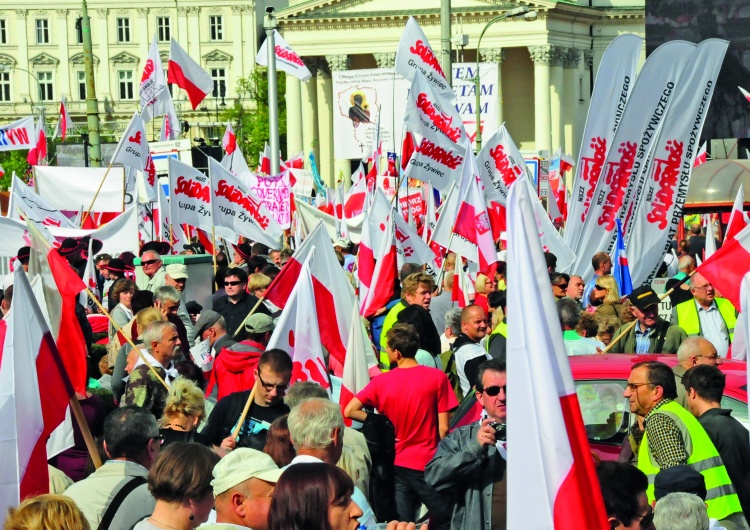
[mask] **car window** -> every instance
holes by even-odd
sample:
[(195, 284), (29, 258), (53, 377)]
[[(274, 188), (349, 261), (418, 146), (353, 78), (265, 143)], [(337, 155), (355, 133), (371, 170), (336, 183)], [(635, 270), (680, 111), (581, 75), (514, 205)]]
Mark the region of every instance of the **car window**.
[(608, 381), (586, 381), (576, 383), (576, 390), (587, 435), (589, 439), (602, 443), (617, 445), (621, 444), (627, 434), (629, 423), (629, 405), (627, 399), (623, 397), (624, 387), (624, 382)]
[(721, 400), (720, 405), (721, 408), (731, 410), (731, 416), (736, 419), (746, 428), (750, 429), (750, 421), (748, 418), (748, 405), (734, 398), (724, 395)]

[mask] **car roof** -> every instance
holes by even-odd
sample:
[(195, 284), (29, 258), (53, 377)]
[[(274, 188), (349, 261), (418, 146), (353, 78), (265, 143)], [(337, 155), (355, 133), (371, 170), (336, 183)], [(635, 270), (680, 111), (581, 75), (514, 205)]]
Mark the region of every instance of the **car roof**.
[[(605, 354), (603, 355), (582, 355), (569, 357), (570, 364), (574, 380), (607, 379), (627, 379), (633, 366), (639, 362), (652, 361), (662, 362), (672, 367), (678, 364), (677, 354), (650, 354), (646, 355), (624, 354)], [(738, 397), (744, 397), (747, 401), (747, 385), (748, 379), (746, 362), (725, 360), (719, 367), (726, 376), (726, 393)]]

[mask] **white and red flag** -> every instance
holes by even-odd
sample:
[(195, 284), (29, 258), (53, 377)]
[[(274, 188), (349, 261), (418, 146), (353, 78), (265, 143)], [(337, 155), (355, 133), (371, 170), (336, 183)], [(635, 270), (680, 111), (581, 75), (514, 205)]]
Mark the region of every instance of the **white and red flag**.
[[(353, 311), (349, 336), (343, 368), (341, 391), (339, 397), (339, 401), (342, 411), (355, 395), (362, 390), (370, 381), (367, 350), (372, 350), (372, 344), (362, 323), (356, 304)], [(350, 426), (351, 420), (345, 418), (345, 423)]]
[(19, 207), (24, 213), (24, 217), (28, 218), (36, 223), (48, 226), (54, 226), (72, 228), (76, 228), (69, 219), (56, 208), (34, 191), (34, 189), (28, 186), (20, 179), (14, 173), (11, 179), (10, 193), (8, 205), (7, 216), (12, 219), (23, 219), (18, 211)]
[[(86, 264), (83, 275), (82, 280), (85, 286), (101, 301), (101, 295), (98, 290), (97, 278), (96, 273), (96, 268), (94, 262), (95, 257), (92, 251), (92, 249), (94, 238), (89, 238), (88, 250)], [(86, 308), (89, 304), (89, 299), (88, 295), (84, 290), (80, 294), (79, 299), (80, 303)]]
[(350, 188), (347, 193), (344, 204), (344, 214), (347, 219), (362, 214), (364, 210), (365, 202), (367, 195), (367, 184), (365, 178), (359, 178)]
[(395, 232), (397, 256), (397, 267), (399, 270), (404, 263), (416, 263), (421, 265), (430, 264), (434, 261), (435, 255), (429, 246), (422, 240), (414, 227), (403, 219), (402, 215), (395, 215)]
[(413, 133), (406, 129), (402, 143), (401, 160), (401, 169), (405, 171), (413, 153), (415, 152), (416, 146), (418, 143), (415, 139)]
[(717, 290), (737, 308), (740, 308), (740, 285), (744, 277), (750, 270), (750, 227), (746, 227), (733, 238), (725, 241), (721, 248), (716, 251), (712, 256), (697, 267), (696, 271), (708, 279)]
[(111, 164), (121, 164), (125, 166), (134, 168), (140, 171), (144, 171), (146, 167), (146, 162), (150, 152), (147, 139), (144, 122), (138, 113), (134, 113), (128, 126), (122, 136), (111, 159)]
[(488, 197), (504, 206), (506, 201), (509, 186), (517, 179), (527, 174), (526, 162), (503, 123), (485, 142), (480, 152), (477, 156), (477, 166), (480, 178)]
[(162, 103), (164, 92), (170, 98), (159, 52), (156, 35), (154, 35), (144, 67), (141, 78), (139, 96), (140, 96), (141, 116), (145, 122), (156, 116), (164, 114), (164, 110), (157, 107), (163, 107)]
[[(397, 272), (397, 254), (395, 236), (395, 219), (399, 215), (395, 212), (391, 211), (386, 219), (374, 220), (383, 231), (379, 246), (372, 248), (375, 261), (374, 267), (367, 292), (361, 292), (360, 309), (360, 315), (365, 318), (373, 315), (393, 298), (395, 283), (398, 279)], [(369, 224), (374, 224), (372, 219)]]
[(314, 381), (330, 392), (330, 385), (322, 349), (321, 331), (311, 268), (311, 263), (316, 260), (317, 250), (314, 250), (300, 266), (298, 277), (279, 318), (268, 344), (267, 349), (279, 348), (287, 352), (292, 357), (293, 366), (290, 385), (302, 381)]
[(359, 296), (360, 306), (367, 299), (370, 288), (374, 286), (375, 271), (377, 260), (383, 257), (380, 253), (385, 249), (390, 249), (390, 244), (385, 240), (392, 239), (392, 231), (388, 233), (388, 222), (392, 214), (392, 209), (389, 201), (382, 190), (376, 189), (371, 207), (365, 210), (360, 243), (358, 253), (357, 274), (359, 281)]
[(740, 184), (733, 206), (727, 226), (724, 239), (725, 242), (734, 237), (748, 225), (748, 218), (747, 213), (744, 212), (744, 188), (743, 184)]
[(65, 99), (65, 96), (62, 96), (59, 111), (59, 120), (53, 136), (53, 140), (59, 135), (62, 141), (65, 141), (68, 131), (72, 130), (75, 126), (67, 110)]
[(44, 130), (44, 123), (40, 118), (34, 129), (34, 146), (29, 151), (27, 155), (27, 161), (31, 166), (42, 165), (47, 156), (47, 145), (46, 134)]
[(36, 124), (33, 117), (23, 118), (4, 126), (0, 126), (0, 152), (4, 151), (24, 149), (31, 149), (35, 147), (37, 139), (36, 128)]
[(745, 99), (749, 102), (750, 102), (750, 92), (749, 92), (741, 87), (738, 86), (738, 88), (741, 92)]
[(238, 145), (232, 154), (224, 156), (221, 161), (221, 165), (230, 172), (244, 181), (248, 181), (248, 179), (253, 173), (250, 169), (244, 156)]
[(351, 284), (337, 258), (327, 231), (323, 223), (319, 223), (308, 235), (266, 291), (265, 298), (278, 307), (284, 307), (301, 272), (302, 265), (314, 250), (316, 258), (310, 263), (322, 344), (339, 363), (343, 364), (351, 326), (351, 319), (354, 303), (354, 293)]
[(270, 146), (265, 142), (264, 149), (260, 154), (259, 158), (259, 162), (257, 170), (258, 173), (269, 175), (271, 174), (271, 157)]
[(171, 38), (170, 45), (170, 53), (168, 71), (168, 82), (176, 84), (181, 88), (186, 91), (194, 111), (198, 106), (213, 89), (214, 84), (213, 80), (209, 74), (183, 50), (175, 40)]
[[(312, 76), (311, 72), (299, 56), (288, 44), (282, 37), (279, 32), (275, 30), (274, 36), (276, 68), (294, 76), (304, 82), (308, 81)], [(268, 66), (268, 52), (266, 39), (261, 46), (256, 57), (255, 62), (262, 66)]]
[(492, 278), (497, 267), (497, 255), (484, 196), (479, 187), (479, 183), (476, 178), (472, 178), (467, 184), (464, 195), (460, 204), (455, 223), (454, 232), (477, 246), (477, 252), (479, 271)]
[(576, 390), (557, 317), (557, 310), (549, 286), (546, 262), (535, 226), (534, 211), (528, 186), (521, 182), (511, 186), (508, 198), (508, 276), (515, 279), (508, 286), (507, 294), (509, 339), (508, 344), (507, 395), (508, 449), (514, 456), (507, 461), (508, 485), (507, 514), (508, 528), (531, 528), (563, 530), (600, 530), (608, 527), (607, 517), (577, 397)]
[(162, 126), (160, 134), (160, 141), (169, 141), (177, 139), (181, 131), (181, 125), (176, 113), (176, 110), (172, 99), (167, 89), (164, 93), (164, 113), (162, 122)]
[(211, 230), (213, 226), (211, 199), (211, 185), (209, 177), (191, 166), (170, 157), (168, 161), (169, 166), (170, 214), (172, 225), (186, 224), (199, 228)]
[(470, 304), (469, 298), (470, 286), (471, 281), (467, 273), (464, 268), (463, 257), (457, 253), (456, 256), (456, 265), (454, 271), (454, 276), (451, 296), (451, 300), (457, 303), (457, 307), (463, 308)]
[(230, 122), (228, 122), (225, 132), (222, 138), (222, 147), (226, 155), (232, 155), (237, 148), (236, 137), (233, 131), (232, 126)]
[(704, 142), (699, 149), (697, 154), (696, 154), (693, 166), (697, 167), (707, 162), (708, 157), (707, 150), (707, 142)]
[(74, 229), (50, 226), (46, 227), (47, 231), (59, 241), (67, 237), (78, 238), (89, 236), (102, 242), (103, 246), (101, 251), (113, 255), (128, 251), (138, 247), (138, 213), (135, 204), (100, 227), (93, 229)]

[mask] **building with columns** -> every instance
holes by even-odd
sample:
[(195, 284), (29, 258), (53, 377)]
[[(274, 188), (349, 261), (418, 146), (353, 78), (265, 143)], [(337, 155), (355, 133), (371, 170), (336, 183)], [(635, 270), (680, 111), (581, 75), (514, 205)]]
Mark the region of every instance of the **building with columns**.
[[(592, 84), (603, 53), (613, 38), (622, 33), (644, 35), (645, 11), (643, 0), (603, 0), (506, 2), (481, 0), (452, 0), (452, 35), (466, 35), (468, 44), (454, 51), (454, 62), (476, 62), (478, 37), (490, 20), (512, 8), (524, 5), (535, 12), (535, 17), (501, 20), (489, 28), (484, 35), (479, 52), (481, 61), (499, 63), (501, 89), (498, 93), (500, 116), (521, 150), (552, 153), (559, 147), (566, 153), (577, 156), (588, 110)], [(314, 78), (305, 83), (288, 75), (286, 87), (288, 153), (314, 151), (321, 175), (331, 183), (340, 178), (347, 182), (353, 161), (333, 159), (333, 99), (331, 71), (393, 67), (399, 38), (410, 15), (416, 18), (437, 55), (440, 47), (440, 3), (434, 0), (411, 0), (407, 8), (395, 0), (309, 0), (277, 12), (278, 22), (285, 39), (310, 68)]]

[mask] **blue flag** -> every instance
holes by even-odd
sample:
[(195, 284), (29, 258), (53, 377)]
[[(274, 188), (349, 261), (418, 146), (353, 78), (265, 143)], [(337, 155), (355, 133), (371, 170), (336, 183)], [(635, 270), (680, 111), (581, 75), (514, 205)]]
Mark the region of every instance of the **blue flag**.
[(613, 259), (613, 271), (612, 273), (620, 288), (620, 293), (622, 297), (628, 296), (633, 290), (632, 282), (622, 233), (620, 220), (618, 218), (617, 223), (617, 234), (615, 252)]

